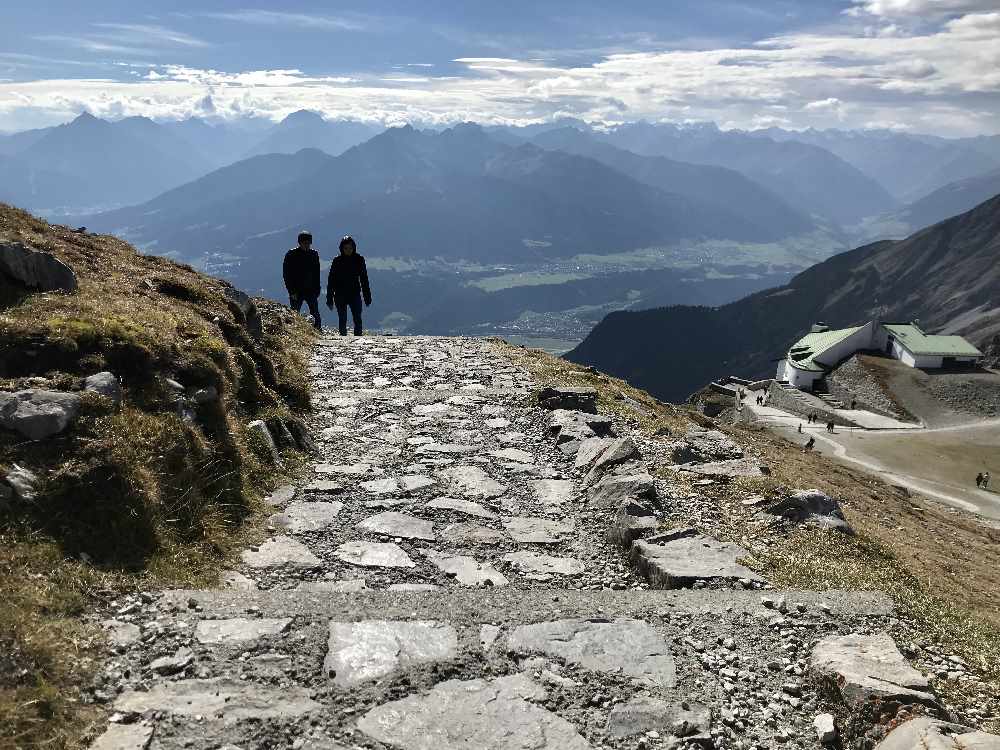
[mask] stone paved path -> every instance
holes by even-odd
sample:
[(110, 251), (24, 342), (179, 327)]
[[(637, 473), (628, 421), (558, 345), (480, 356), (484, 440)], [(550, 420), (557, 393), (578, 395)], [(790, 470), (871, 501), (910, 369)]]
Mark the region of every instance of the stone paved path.
[[(649, 476), (664, 452), (602, 417), (539, 408), (531, 378), (489, 341), (469, 338), (323, 338), (311, 365), (316, 412), (312, 429), (319, 448), (310, 479), (273, 494), (272, 537), (243, 553), (239, 569), (225, 573), (225, 590), (160, 592), (122, 599), (105, 617), (112, 653), (97, 694), (112, 710), (110, 730), (94, 744), (99, 748), (362, 748), (519, 750), (699, 746), (727, 748), (819, 747), (813, 719), (829, 707), (810, 677), (809, 659), (816, 641), (833, 636), (879, 633), (892, 615), (884, 598), (867, 594), (760, 591), (767, 584), (736, 562), (741, 550), (683, 529), (665, 534), (678, 493), (667, 481)], [(738, 460), (742, 454), (721, 435), (690, 435), (682, 451), (685, 464)]]

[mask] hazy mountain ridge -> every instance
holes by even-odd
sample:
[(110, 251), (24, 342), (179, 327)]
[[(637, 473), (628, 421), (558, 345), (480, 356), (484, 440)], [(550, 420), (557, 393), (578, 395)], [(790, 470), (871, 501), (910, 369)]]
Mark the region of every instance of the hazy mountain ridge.
[(875, 318), (906, 321), (918, 318), (927, 330), (966, 334), (974, 343), (983, 344), (1000, 331), (1000, 312), (994, 303), (1000, 293), (1000, 194), (965, 213), (922, 230), (904, 240), (875, 242), (833, 257), (795, 276), (787, 286), (764, 291), (718, 308), (692, 307), (669, 307), (639, 312), (610, 313), (567, 358), (576, 362), (593, 365), (668, 399), (680, 400), (709, 381), (728, 373), (755, 378), (773, 374), (775, 361), (787, 351), (787, 346), (818, 320), (841, 327)]

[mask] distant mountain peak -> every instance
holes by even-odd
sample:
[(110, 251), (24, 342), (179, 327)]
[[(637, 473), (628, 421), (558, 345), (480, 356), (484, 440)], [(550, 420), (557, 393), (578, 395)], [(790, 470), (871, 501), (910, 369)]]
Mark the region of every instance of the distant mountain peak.
[(86, 125), (101, 122), (105, 121), (93, 115), (89, 112), (85, 111), (81, 113), (68, 124), (73, 125)]
[(312, 123), (324, 123), (325, 119), (320, 113), (312, 110), (302, 109), (293, 112), (286, 116), (280, 123), (284, 125), (293, 125)]

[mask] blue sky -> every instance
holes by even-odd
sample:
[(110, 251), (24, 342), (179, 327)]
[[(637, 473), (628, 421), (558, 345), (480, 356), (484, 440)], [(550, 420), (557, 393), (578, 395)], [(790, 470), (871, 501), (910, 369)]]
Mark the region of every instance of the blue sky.
[(772, 0), (768, 2), (594, 2), (587, 0), (536, 2), (379, 1), (362, 3), (162, 2), (107, 0), (97, 3), (20, 2), (5, 11), (0, 37), (0, 129), (11, 130), (60, 122), (85, 109), (109, 118), (139, 113), (158, 118), (263, 116), (275, 120), (298, 108), (312, 108), (331, 116), (388, 122), (445, 123), (468, 119), (497, 122), (529, 122), (567, 115), (608, 122), (639, 119), (713, 120), (726, 127), (889, 127), (959, 135), (998, 131), (1000, 118), (1000, 11), (995, 0)]

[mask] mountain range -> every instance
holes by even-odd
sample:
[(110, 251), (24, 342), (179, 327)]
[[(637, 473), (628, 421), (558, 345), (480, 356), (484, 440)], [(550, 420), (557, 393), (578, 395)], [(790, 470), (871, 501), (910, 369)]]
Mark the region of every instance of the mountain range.
[(921, 230), (903, 240), (875, 242), (835, 256), (800, 273), (784, 286), (764, 291), (720, 307), (673, 306), (636, 312), (614, 312), (603, 319), (580, 345), (565, 356), (573, 362), (592, 365), (669, 400), (681, 400), (711, 380), (730, 373), (751, 378), (771, 375), (787, 347), (819, 320), (837, 328), (874, 319), (908, 321), (918, 319), (927, 331), (962, 334), (982, 346), (1000, 331), (1000, 311), (996, 304), (1000, 289), (1000, 198), (999, 194), (964, 213)]
[(417, 130), (409, 126), (391, 129), (335, 157), (314, 150), (254, 157), (224, 168), (144, 204), (87, 218), (86, 224), (102, 231), (120, 232), (138, 244), (186, 256), (225, 251), (251, 260), (273, 253), (279, 232), (286, 242), (299, 226), (309, 226), (317, 236), (340, 236), (347, 228), (383, 256), (461, 259), (490, 262), (538, 262), (588, 253), (602, 254), (704, 238), (762, 242), (808, 231), (814, 224), (769, 191), (731, 171), (654, 159), (645, 171), (632, 154), (632, 169), (614, 169), (615, 154), (598, 159), (528, 143), (508, 145), (473, 123), (438, 132)]

